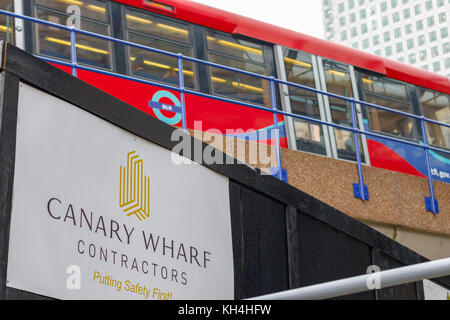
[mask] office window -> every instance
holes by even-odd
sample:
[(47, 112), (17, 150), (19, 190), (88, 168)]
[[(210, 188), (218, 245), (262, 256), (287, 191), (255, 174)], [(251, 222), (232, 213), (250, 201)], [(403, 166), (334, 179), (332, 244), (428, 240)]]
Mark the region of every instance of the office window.
[(405, 27), (405, 33), (408, 34), (412, 34), (412, 28), (413, 30), (412, 25), (413, 24), (407, 24)]
[(442, 45), (443, 49), (443, 53), (445, 54), (450, 52), (450, 42), (447, 42)]
[(401, 32), (401, 28), (399, 27), (397, 28), (395, 28), (394, 31), (394, 37), (396, 38), (400, 38), (402, 36)]
[[(59, 29), (40, 24), (36, 24), (34, 29), (36, 42), (36, 52), (41, 55), (50, 56), (57, 59), (70, 60), (71, 56), (70, 37), (70, 33), (64, 30)], [(106, 69), (112, 69), (112, 47), (111, 42), (79, 34), (76, 35), (76, 51), (78, 63)], [(81, 12), (81, 29), (87, 31), (107, 36), (111, 36), (111, 28), (109, 18), (109, 3), (98, 0), (88, 0), (76, 2)], [(71, 3), (62, 1), (44, 0), (35, 0), (34, 15), (37, 18), (59, 24), (66, 25), (69, 16), (66, 12)]]
[(380, 4), (380, 8), (381, 12), (385, 12), (387, 9), (387, 2), (385, 1)]
[(423, 61), (427, 60), (427, 50), (421, 50), (419, 53), (420, 60)]
[[(310, 87), (315, 88), (315, 81), (312, 60), (310, 54), (286, 48), (283, 48), (283, 54), (287, 81)], [(326, 154), (325, 144), (323, 131), (321, 126), (313, 123), (295, 119), (294, 125), (297, 147), (300, 150), (318, 153), (322, 154)], [(288, 89), (291, 108), (293, 113), (306, 116), (313, 118), (320, 119), (320, 114), (318, 98), (315, 93), (290, 86)]]
[(367, 33), (368, 30), (367, 25), (366, 23), (365, 23), (361, 25), (361, 32), (362, 34)]
[(355, 5), (354, 0), (348, 0), (348, 9), (353, 9), (354, 7), (354, 3)]
[(421, 46), (425, 44), (425, 36), (423, 35), (419, 35), (418, 40), (418, 45)]
[(446, 27), (444, 27), (440, 29), (440, 32), (441, 38), (445, 38), (448, 37), (448, 28)]
[(344, 7), (344, 3), (342, 2), (338, 4), (338, 12), (341, 13), (343, 12), (345, 8)]
[(388, 57), (392, 55), (392, 48), (393, 47), (389, 46), (385, 48), (385, 56)]
[[(404, 83), (386, 78), (379, 77), (366, 74), (362, 74), (362, 85), (365, 101), (390, 108), (409, 113), (413, 113), (412, 112), (408, 90)], [(375, 131), (411, 139), (417, 139), (415, 123), (411, 118), (395, 114), (391, 112), (379, 110), (374, 108), (367, 108), (369, 117), (370, 128)]]
[(366, 9), (362, 9), (361, 11), (360, 9), (360, 17), (361, 19), (365, 19), (367, 16), (367, 14)]
[(403, 10), (403, 15), (405, 19), (407, 19), (411, 17), (411, 15), (410, 8), (407, 8)]
[(355, 37), (357, 35), (357, 31), (356, 27), (352, 27), (350, 31), (351, 33), (351, 37)]
[(408, 39), (407, 42), (407, 49), (413, 49), (414, 47), (414, 40), (412, 39)]
[(408, 60), (410, 64), (415, 64), (416, 62), (416, 56), (413, 52), (413, 54), (409, 54), (408, 56)]
[(431, 16), (427, 18), (427, 26), (430, 27), (434, 26), (435, 24), (434, 16)]
[(400, 21), (400, 17), (398, 12), (395, 12), (393, 15), (393, 22), (395, 23)]
[(362, 43), (362, 47), (363, 49), (367, 49), (369, 46), (369, 40), (367, 39), (363, 39)]
[(416, 30), (418, 31), (423, 30), (424, 27), (423, 20), (419, 20), (417, 21), (416, 22)]
[(429, 0), (425, 2), (425, 7), (427, 11), (429, 11), (433, 9), (433, 5), (432, 0)]
[(446, 13), (444, 12), (443, 12), (439, 14), (439, 23), (445, 23), (447, 21), (446, 17)]
[(432, 64), (433, 68), (434, 73), (435, 72), (439, 72), (441, 70), (440, 63), (441, 62), (437, 61)]
[[(450, 124), (450, 97), (447, 95), (418, 87), (417, 92), (424, 116), (431, 119)], [(450, 128), (430, 123), (426, 123), (428, 143), (435, 146), (443, 148), (450, 149)]]
[(350, 23), (352, 23), (356, 21), (356, 16), (354, 12), (349, 15), (349, 19)]
[(437, 35), (436, 31), (431, 31), (433, 32), (429, 32), (429, 38), (430, 42), (433, 42), (437, 40)]
[(378, 24), (377, 20), (372, 20), (371, 25), (371, 30), (376, 30), (378, 26)]
[(403, 45), (400, 41), (400, 43), (396, 43), (396, 51), (397, 53), (401, 53), (403, 50)]
[(341, 34), (341, 40), (344, 41), (347, 39), (347, 32), (346, 31), (342, 31)]
[(387, 16), (383, 16), (382, 19), (382, 26), (388, 26), (389, 24), (389, 17)]
[(434, 57), (438, 57), (439, 55), (439, 50), (438, 46), (435, 46), (431, 48), (431, 56)]
[(444, 6), (445, 3), (443, 2), (446, 0), (437, 0), (437, 6), (438, 8)]
[(414, 11), (415, 15), (419, 15), (421, 12), (421, 6), (422, 5), (418, 4), (414, 6)]
[(450, 69), (450, 58), (446, 58), (444, 61), (444, 64), (446, 69)]
[(345, 26), (346, 24), (346, 22), (345, 17), (340, 17), (339, 20), (339, 25), (341, 26)]
[(391, 0), (391, 8), (396, 8), (398, 4), (398, 0)]
[(390, 41), (391, 37), (390, 35), (390, 31), (387, 31), (383, 33), (383, 38), (385, 42)]
[(373, 45), (376, 46), (380, 44), (380, 40), (378, 35), (377, 35), (373, 37)]

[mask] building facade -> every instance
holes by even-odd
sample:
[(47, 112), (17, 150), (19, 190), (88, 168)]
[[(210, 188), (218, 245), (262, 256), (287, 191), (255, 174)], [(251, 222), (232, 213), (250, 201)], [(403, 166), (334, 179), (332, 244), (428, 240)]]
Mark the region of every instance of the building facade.
[(421, 68), (426, 70), (444, 75), (450, 76), (450, 0), (323, 0), (323, 7), (325, 38), (338, 43)]

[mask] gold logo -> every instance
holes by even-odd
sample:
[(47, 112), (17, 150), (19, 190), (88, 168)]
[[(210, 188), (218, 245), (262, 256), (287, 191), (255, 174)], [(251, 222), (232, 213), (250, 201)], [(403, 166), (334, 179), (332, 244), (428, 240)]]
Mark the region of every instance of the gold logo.
[(132, 151), (127, 154), (127, 162), (126, 167), (120, 166), (120, 186), (119, 205), (123, 212), (128, 216), (135, 215), (140, 220), (144, 220), (150, 216), (150, 178), (143, 174), (143, 161), (135, 151)]

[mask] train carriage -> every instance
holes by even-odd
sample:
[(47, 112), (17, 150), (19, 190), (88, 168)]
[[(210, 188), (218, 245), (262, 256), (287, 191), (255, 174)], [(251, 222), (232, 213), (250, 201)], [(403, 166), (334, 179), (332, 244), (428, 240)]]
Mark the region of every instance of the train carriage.
[[(401, 114), (357, 104), (357, 125), (360, 129), (379, 134), (375, 136), (361, 135), (359, 146), (363, 161), (369, 165), (423, 177), (428, 175), (423, 149), (406, 142), (425, 144), (419, 116), (450, 124), (450, 78), (268, 24), (186, 0), (26, 0), (0, 0), (1, 9), (64, 25), (73, 24), (87, 31), (194, 58), (264, 76), (257, 77), (186, 60), (182, 66), (184, 86), (192, 92), (185, 95), (186, 126), (193, 130), (196, 121), (202, 121), (202, 130), (217, 129), (225, 134), (228, 130), (256, 131), (251, 138), (264, 144), (274, 142), (269, 133), (274, 126), (273, 114), (262, 109), (247, 108), (240, 105), (247, 103), (269, 108), (273, 105), (267, 76), (400, 111), (405, 114)], [(163, 106), (179, 107), (181, 103), (180, 91), (170, 89), (179, 85), (179, 66), (177, 58), (81, 34), (76, 35), (76, 54), (78, 64), (97, 70), (77, 70), (78, 77), (155, 117), (173, 126), (181, 126), (182, 114), (162, 108)], [(356, 161), (355, 142), (352, 132), (309, 121), (278, 115), (280, 146), (350, 161)], [(0, 38), (8, 40), (40, 57), (51, 59), (55, 65), (70, 73), (71, 49), (70, 32), (49, 26), (30, 23), (0, 14)], [(280, 110), (352, 128), (351, 104), (347, 101), (281, 83), (276, 89), (275, 104)], [(450, 183), (450, 156), (447, 152), (450, 148), (450, 127), (435, 123), (426, 123), (427, 143), (435, 149), (429, 150), (431, 171), (434, 180)]]

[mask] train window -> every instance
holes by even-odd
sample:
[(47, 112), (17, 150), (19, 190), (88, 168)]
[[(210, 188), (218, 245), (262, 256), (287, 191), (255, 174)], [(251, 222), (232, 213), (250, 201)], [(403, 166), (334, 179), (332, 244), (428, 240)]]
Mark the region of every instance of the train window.
[(35, 0), (35, 4), (41, 6), (53, 9), (62, 12), (66, 13), (68, 7), (72, 5), (77, 5), (80, 9), (81, 17), (107, 23), (109, 22), (108, 14), (108, 10), (105, 2), (98, 0), (85, 0), (81, 1), (75, 0)]
[[(186, 56), (193, 56), (193, 51), (190, 27), (185, 24), (171, 21), (148, 14), (146, 14), (133, 10), (127, 9), (125, 16), (128, 41), (174, 53), (181, 53)], [(132, 75), (160, 81), (175, 85), (179, 84), (178, 73), (178, 62), (177, 58), (132, 47), (128, 47), (129, 63), (130, 72)], [(183, 61), (183, 67), (185, 86), (191, 88), (196, 88), (197, 86), (195, 67), (194, 63)]]
[(190, 31), (187, 25), (179, 23), (173, 21), (169, 21), (159, 18), (128, 9), (126, 14), (127, 28), (130, 30), (136, 31), (145, 34), (150, 34), (156, 37), (183, 43), (190, 44)]
[[(450, 97), (444, 94), (418, 87), (417, 92), (424, 116), (431, 119), (450, 124)], [(443, 148), (450, 149), (450, 128), (430, 123), (426, 123), (428, 143), (435, 146)]]
[[(412, 113), (412, 109), (406, 84), (393, 80), (370, 75), (362, 74), (362, 87), (366, 101), (378, 105), (408, 113)], [(368, 107), (369, 122), (372, 130), (416, 140), (417, 138), (417, 130), (414, 119), (409, 117), (390, 112)]]
[[(230, 36), (211, 31), (207, 31), (207, 40), (209, 59), (212, 62), (234, 68), (243, 70), (254, 73), (265, 75), (269, 74), (264, 57), (264, 46), (247, 41), (236, 39)], [(216, 94), (230, 96), (237, 99), (250, 101), (260, 104), (271, 105), (269, 84), (267, 80), (245, 75), (239, 73), (211, 67), (210, 72), (212, 87), (212, 91)]]
[[(287, 79), (287, 81), (310, 87), (315, 88), (315, 82), (313, 66), (310, 54), (305, 53), (287, 48), (283, 48), (283, 57)], [(294, 120), (294, 125), (297, 147), (300, 150), (323, 154), (326, 154), (324, 136), (322, 126), (313, 123), (300, 120)], [(317, 95), (313, 92), (289, 86), (289, 96), (292, 113), (299, 114), (313, 118), (320, 119), (320, 113)]]
[[(71, 5), (77, 6), (81, 13), (80, 27), (83, 30), (103, 35), (110, 36), (111, 32), (109, 22), (109, 16), (107, 2), (96, 0), (72, 1), (36, 0), (34, 11), (35, 17), (55, 23), (65, 25), (70, 21), (67, 11)], [(36, 43), (36, 52), (41, 55), (50, 56), (57, 59), (71, 60), (70, 36), (69, 32), (53, 27), (37, 24), (35, 25)], [(78, 63), (101, 68), (112, 69), (112, 47), (111, 42), (83, 35), (77, 34), (76, 38), (77, 58)]]
[[(14, 43), (14, 19), (11, 17), (4, 15), (0, 15), (0, 40), (5, 40), (9, 42)], [(14, 0), (0, 0), (0, 9), (7, 11), (13, 12), (13, 4)]]

